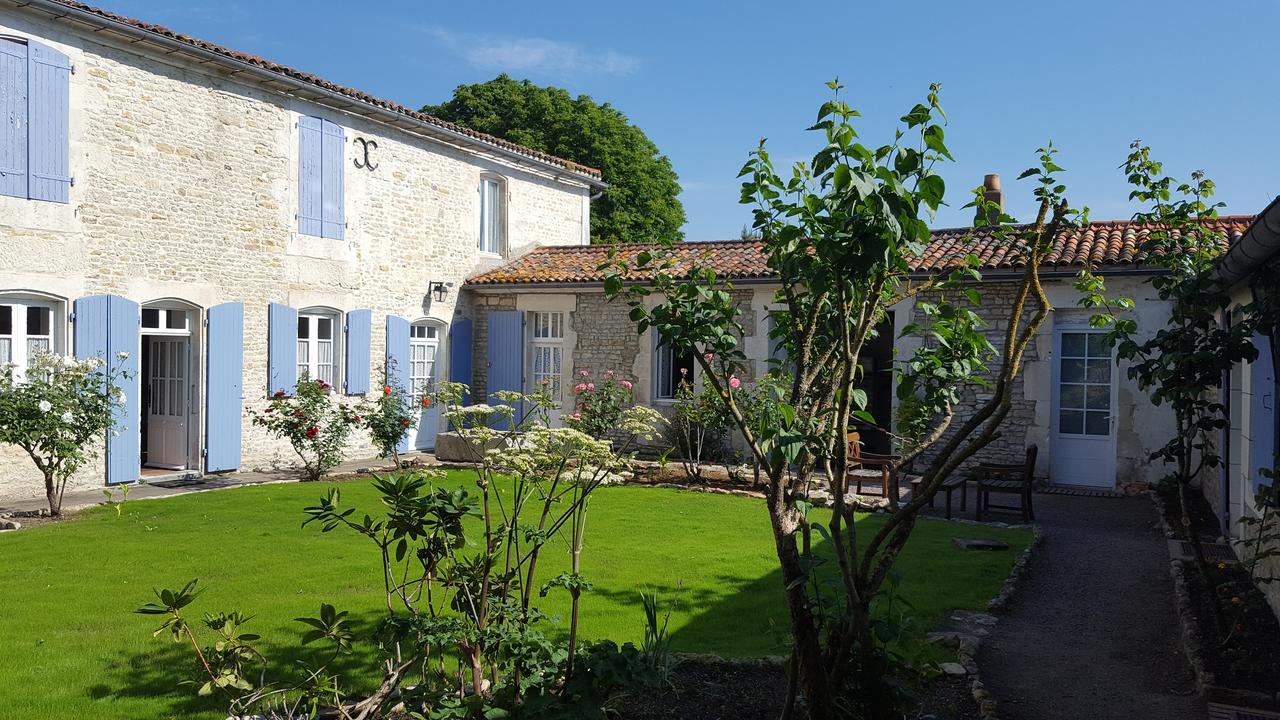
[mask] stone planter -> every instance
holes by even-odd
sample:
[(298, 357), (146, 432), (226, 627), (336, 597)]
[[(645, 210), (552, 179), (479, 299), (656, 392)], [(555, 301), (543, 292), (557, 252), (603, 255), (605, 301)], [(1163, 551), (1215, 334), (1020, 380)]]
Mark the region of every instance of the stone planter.
[(482, 459), (486, 450), (508, 447), (509, 441), (505, 438), (494, 438), (483, 447), (455, 432), (442, 432), (437, 435), (434, 453), (437, 460), (443, 462), (475, 463)]

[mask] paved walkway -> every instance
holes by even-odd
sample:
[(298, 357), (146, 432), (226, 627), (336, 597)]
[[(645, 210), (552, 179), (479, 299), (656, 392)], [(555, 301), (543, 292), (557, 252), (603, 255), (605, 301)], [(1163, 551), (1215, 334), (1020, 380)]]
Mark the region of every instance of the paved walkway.
[[(300, 472), (294, 468), (259, 472), (249, 471), (192, 478), (189, 482), (177, 479), (184, 471), (177, 471), (173, 474), (130, 486), (128, 501), (161, 498), (238, 486), (298, 481)], [(63, 512), (70, 512), (108, 502), (101, 487), (66, 492), (63, 499)], [(370, 470), (379, 471), (392, 469), (392, 464), (385, 458), (367, 458), (342, 463), (329, 474), (342, 475)], [(48, 507), (46, 499), (42, 495), (31, 499), (10, 500), (0, 499), (0, 512), (37, 511)], [(401, 456), (404, 460), (417, 460), (424, 464), (437, 464), (433, 454), (409, 453)]]
[(1164, 537), (1159, 530), (1153, 504), (1145, 497), (1110, 499), (1038, 494), (1035, 499), (1037, 519), (1044, 529), (1044, 541), (1037, 550), (1008, 610), (981, 646), (978, 659), (983, 680), (998, 700), (1001, 720), (1104, 720), (1115, 719), (1204, 720), (1207, 710), (1194, 692), (1194, 679), (1181, 651)]

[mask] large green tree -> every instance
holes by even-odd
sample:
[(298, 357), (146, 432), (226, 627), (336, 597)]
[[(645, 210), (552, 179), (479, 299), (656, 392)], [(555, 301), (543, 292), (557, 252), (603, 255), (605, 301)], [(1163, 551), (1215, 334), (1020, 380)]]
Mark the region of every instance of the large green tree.
[(620, 111), (607, 103), (600, 105), (584, 94), (574, 98), (564, 89), (536, 85), (527, 80), (517, 81), (504, 74), (484, 83), (458, 86), (449, 102), (423, 107), (425, 113), (601, 170), (609, 187), (592, 204), (592, 243), (639, 242), (669, 242), (683, 239), (684, 208), (677, 197), (681, 189), (669, 159), (659, 151), (656, 145)]

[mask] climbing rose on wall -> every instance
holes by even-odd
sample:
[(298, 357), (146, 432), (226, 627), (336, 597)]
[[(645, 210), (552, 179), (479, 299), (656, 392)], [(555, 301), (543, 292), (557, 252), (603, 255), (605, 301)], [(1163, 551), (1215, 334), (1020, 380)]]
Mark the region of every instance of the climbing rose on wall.
[(346, 441), (359, 416), (354, 409), (335, 400), (329, 384), (321, 380), (313, 380), (304, 376), (297, 384), (295, 394), (291, 397), (280, 391), (268, 397), (268, 406), (259, 412), (250, 411), (252, 422), (265, 428), (271, 435), (288, 440), (303, 463), (304, 480), (317, 481), (341, 462)]

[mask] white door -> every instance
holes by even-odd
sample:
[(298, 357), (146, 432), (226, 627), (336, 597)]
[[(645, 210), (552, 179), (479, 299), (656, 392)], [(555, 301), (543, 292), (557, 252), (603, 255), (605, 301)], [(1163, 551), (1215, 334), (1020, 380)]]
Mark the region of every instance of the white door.
[(439, 357), (441, 328), (433, 324), (415, 324), (411, 327), (410, 350), (410, 365), (409, 370), (412, 399), (416, 407), (420, 408), (420, 414), (417, 425), (414, 447), (420, 450), (433, 450), (439, 428), (441, 415), (440, 410), (434, 403), (425, 407), (421, 406), (423, 399), (433, 390), (437, 375), (437, 358)]
[(189, 339), (185, 337), (153, 337), (147, 337), (149, 344), (148, 390), (149, 394), (147, 411), (147, 466), (184, 470), (187, 464), (187, 375)]
[(1082, 327), (1056, 327), (1054, 343), (1052, 436), (1050, 478), (1054, 484), (1114, 488), (1116, 479), (1115, 438), (1115, 368), (1112, 351), (1106, 341), (1106, 333)]

